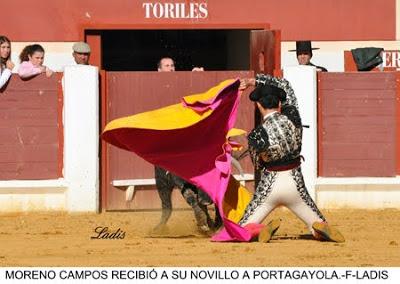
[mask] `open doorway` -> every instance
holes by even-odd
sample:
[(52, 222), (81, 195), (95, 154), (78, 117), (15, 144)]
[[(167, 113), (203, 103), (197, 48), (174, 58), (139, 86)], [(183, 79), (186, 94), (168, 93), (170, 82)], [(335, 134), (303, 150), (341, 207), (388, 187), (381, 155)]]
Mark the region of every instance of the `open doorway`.
[(106, 30), (100, 31), (101, 35), (102, 63), (102, 69), (109, 71), (153, 71), (157, 70), (157, 63), (160, 58), (167, 56), (175, 59), (176, 71), (189, 71), (195, 66), (203, 66), (207, 71), (226, 70), (249, 70), (250, 66), (250, 48), (249, 44), (250, 30), (218, 30), (214, 29), (206, 30)]
[[(101, 128), (103, 129), (110, 119), (142, 111), (136, 107), (145, 107), (150, 104), (139, 103), (141, 99), (150, 99), (152, 107), (157, 102), (162, 105), (160, 100), (168, 100), (182, 92), (183, 83), (186, 82), (188, 88), (196, 88), (195, 92), (199, 92), (225, 79), (246, 76), (254, 76), (254, 72), (264, 72), (270, 74), (275, 70), (280, 70), (280, 32), (266, 29), (256, 26), (235, 28), (218, 29), (211, 27), (207, 29), (158, 29), (127, 30), (129, 29), (111, 30), (101, 28), (84, 30), (84, 39), (92, 46), (91, 64), (99, 67), (101, 84)], [(111, 152), (114, 147), (108, 148), (102, 141), (101, 152), (101, 205), (103, 210), (118, 210), (137, 209), (139, 203), (133, 202), (127, 203), (125, 193), (115, 189), (112, 184), (112, 180), (129, 179), (145, 179), (154, 177), (152, 167), (136, 166), (123, 162)], [(164, 77), (170, 83), (172, 79), (177, 81), (173, 85), (178, 88), (179, 92), (173, 92), (168, 83), (159, 85), (168, 88), (168, 97), (164, 91), (161, 97), (159, 88), (153, 88), (154, 75), (149, 72), (134, 72), (138, 71), (157, 71), (157, 61), (164, 56), (170, 56), (176, 60), (176, 70), (189, 71), (194, 66), (202, 66), (208, 71), (224, 71), (222, 72), (182, 72), (179, 76), (166, 74), (160, 74), (160, 78)], [(240, 122), (253, 124), (253, 120), (251, 115), (253, 104)], [(155, 193), (151, 190), (143, 190), (143, 201), (152, 202), (150, 195)], [(127, 172), (122, 175), (120, 169), (112, 163), (117, 163), (126, 168)], [(134, 155), (123, 154), (124, 159), (134, 159)], [(193, 82), (192, 76), (206, 78)], [(132, 72), (107, 72), (109, 71), (134, 71)], [(122, 103), (117, 105), (115, 99)], [(121, 107), (130, 109), (124, 111)]]

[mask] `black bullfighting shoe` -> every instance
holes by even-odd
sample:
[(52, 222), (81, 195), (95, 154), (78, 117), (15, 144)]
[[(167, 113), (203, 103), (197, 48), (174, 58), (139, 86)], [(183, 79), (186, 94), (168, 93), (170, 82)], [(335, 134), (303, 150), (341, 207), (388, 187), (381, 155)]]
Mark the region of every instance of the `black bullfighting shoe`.
[(276, 232), (280, 226), (281, 220), (279, 219), (275, 219), (271, 221), (260, 231), (260, 233), (258, 237), (258, 241), (261, 242), (265, 243), (269, 242), (272, 237)]
[(314, 222), (312, 226), (312, 227), (316, 232), (318, 234), (322, 237), (322, 240), (340, 243), (345, 242), (345, 238), (344, 237), (339, 231), (339, 230), (333, 227), (328, 225), (328, 223), (324, 222)]

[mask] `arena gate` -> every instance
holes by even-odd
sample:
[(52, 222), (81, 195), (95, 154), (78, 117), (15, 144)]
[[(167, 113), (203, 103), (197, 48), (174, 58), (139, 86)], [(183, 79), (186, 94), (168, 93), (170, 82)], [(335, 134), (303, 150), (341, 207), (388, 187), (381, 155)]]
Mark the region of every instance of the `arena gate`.
[[(182, 96), (206, 91), (211, 87), (226, 79), (233, 78), (254, 76), (254, 72), (264, 72), (272, 74), (275, 69), (280, 69), (280, 33), (275, 31), (259, 30), (250, 32), (250, 62), (249, 71), (228, 71), (182, 72), (113, 72), (101, 71), (102, 93), (102, 128), (113, 119), (146, 111), (173, 104), (179, 102)], [(146, 162), (134, 154), (118, 149), (103, 142), (101, 146), (102, 161), (101, 178), (101, 204), (102, 210), (139, 210), (160, 208), (161, 204), (154, 183), (154, 174), (153, 165)], [(255, 116), (254, 106), (249, 100), (242, 100), (239, 111), (236, 127), (249, 131), (253, 128)], [(243, 167), (246, 175), (242, 178), (251, 189), (253, 186), (252, 182), (254, 178), (250, 159), (246, 158), (243, 162)], [(175, 208), (182, 208), (187, 206), (177, 190), (173, 196), (173, 203)], [(243, 95), (247, 96), (248, 92)]]

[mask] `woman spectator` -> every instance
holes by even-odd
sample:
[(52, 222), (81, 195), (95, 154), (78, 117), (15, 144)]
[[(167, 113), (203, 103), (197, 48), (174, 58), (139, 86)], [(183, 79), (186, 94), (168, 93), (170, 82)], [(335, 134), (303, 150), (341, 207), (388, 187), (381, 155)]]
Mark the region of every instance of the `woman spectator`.
[(12, 73), (12, 69), (13, 69), (15, 65), (14, 64), (10, 59), (11, 55), (11, 43), (9, 39), (5, 36), (0, 36), (0, 89), (4, 86), (9, 79)]
[(18, 70), (19, 76), (24, 79), (43, 73), (45, 73), (48, 78), (53, 74), (53, 71), (46, 66), (43, 65), (44, 59), (44, 50), (42, 46), (38, 44), (32, 44), (34, 45), (29, 45), (24, 48), (21, 53), (19, 57), (20, 57), (21, 64)]

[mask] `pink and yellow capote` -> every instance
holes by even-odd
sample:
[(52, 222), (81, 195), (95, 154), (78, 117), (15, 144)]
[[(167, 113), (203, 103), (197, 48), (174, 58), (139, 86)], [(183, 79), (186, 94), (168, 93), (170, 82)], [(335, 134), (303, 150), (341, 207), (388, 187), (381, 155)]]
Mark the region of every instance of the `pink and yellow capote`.
[(236, 180), (231, 174), (231, 151), (240, 146), (229, 138), (235, 135), (243, 134), (243, 131), (233, 128), (236, 119), (240, 96), (238, 89), (241, 82), (237, 79), (224, 81), (203, 93), (183, 97), (181, 103), (155, 110), (113, 120), (107, 124), (101, 137), (110, 144), (135, 153), (147, 161), (170, 171), (204, 190), (217, 205), (223, 220), (224, 228), (212, 237), (212, 241), (249, 241), (252, 237), (249, 231), (237, 224), (243, 215), (245, 209), (251, 198), (251, 193)]

